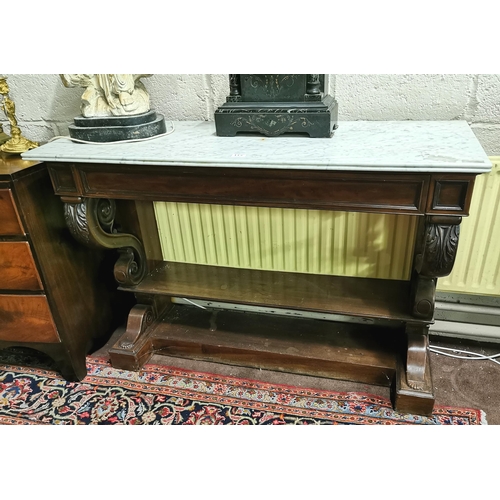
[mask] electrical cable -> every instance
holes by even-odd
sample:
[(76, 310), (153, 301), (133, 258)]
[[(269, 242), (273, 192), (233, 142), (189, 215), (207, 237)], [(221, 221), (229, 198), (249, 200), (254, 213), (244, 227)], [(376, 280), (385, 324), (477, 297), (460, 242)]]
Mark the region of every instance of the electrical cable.
[[(478, 353), (467, 351), (462, 350), (454, 348), (449, 348), (437, 346), (429, 345), (429, 350), (434, 353), (458, 359), (473, 360), (489, 360), (495, 363), (500, 365), (500, 362), (495, 359), (500, 357), (500, 353), (492, 355), (483, 355)], [(450, 351), (458, 353), (467, 354), (467, 356), (462, 356), (451, 354), (448, 352), (439, 352), (442, 351)]]
[(206, 307), (202, 306), (202, 305), (190, 300), (186, 298), (181, 298), (185, 301), (199, 308), (206, 310)]
[(171, 122), (171, 129), (164, 133), (150, 137), (144, 138), (132, 139), (115, 141), (105, 142), (97, 142), (87, 141), (70, 137), (71, 136), (56, 136), (48, 140), (47, 143), (51, 142), (57, 139), (67, 139), (79, 143), (97, 145), (122, 144), (127, 143), (141, 142), (148, 141), (162, 137), (172, 134), (176, 130), (172, 121)]

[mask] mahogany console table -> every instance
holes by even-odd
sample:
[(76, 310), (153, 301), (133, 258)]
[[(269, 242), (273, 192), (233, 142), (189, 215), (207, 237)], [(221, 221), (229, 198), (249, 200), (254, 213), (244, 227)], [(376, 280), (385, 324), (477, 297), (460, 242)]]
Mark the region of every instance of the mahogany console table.
[[(135, 294), (137, 302), (130, 312), (126, 331), (109, 353), (114, 366), (138, 371), (153, 353), (157, 353), (393, 386), (393, 406), (401, 411), (430, 415), (435, 401), (428, 353), (428, 327), (433, 321), (436, 281), (451, 272), (457, 249), (461, 219), (468, 214), (475, 176), (491, 169), (491, 164), (466, 122), (342, 122), (332, 138), (238, 136), (234, 138), (216, 137), (214, 122), (176, 122), (173, 134), (142, 143), (97, 145), (76, 144), (62, 138), (23, 155), (27, 158), (46, 161), (55, 191), (65, 203), (66, 220), (75, 237), (83, 242), (119, 251), (114, 273), (119, 288)], [(413, 273), (410, 281), (302, 274), (162, 262), (152, 201), (168, 201), (403, 214), (419, 217), (413, 260)], [(273, 308), (277, 310), (331, 313), (370, 321), (370, 325), (345, 322), (335, 323), (313, 319), (182, 305), (171, 297)], [(139, 222), (132, 232), (118, 227), (115, 200), (135, 200)]]

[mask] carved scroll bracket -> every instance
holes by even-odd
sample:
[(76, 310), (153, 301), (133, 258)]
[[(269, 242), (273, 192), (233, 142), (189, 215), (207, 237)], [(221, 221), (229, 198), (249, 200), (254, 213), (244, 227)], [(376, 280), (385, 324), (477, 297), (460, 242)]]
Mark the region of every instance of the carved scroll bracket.
[(423, 252), (417, 255), (415, 263), (415, 268), (418, 273), (424, 276), (435, 278), (449, 275), (453, 267), (455, 261), (458, 245), (460, 229), (461, 217), (436, 217), (427, 217), (425, 229)]
[(119, 250), (120, 256), (114, 267), (114, 275), (117, 282), (123, 286), (132, 286), (138, 284), (144, 277), (146, 273), (146, 257), (142, 243), (133, 235), (119, 233), (113, 228), (116, 211), (114, 200), (89, 198), (80, 203), (75, 204), (65, 203), (65, 215), (66, 223), (72, 234), (78, 241), (88, 246), (96, 248), (115, 249)]
[(449, 275), (453, 268), (458, 247), (461, 217), (439, 216), (428, 216), (420, 232), (420, 241), (417, 241), (414, 263), (414, 276), (412, 280), (413, 308), (413, 316), (432, 320), (435, 304), (435, 294), (437, 278)]
[(408, 344), (406, 371), (407, 385), (414, 390), (423, 390), (426, 383), (425, 378), (428, 361), (428, 326), (414, 325), (408, 324), (406, 328), (407, 332)]
[(119, 347), (125, 349), (132, 349), (143, 332), (153, 323), (156, 318), (153, 308), (149, 305), (138, 304), (132, 308), (128, 319), (126, 333), (120, 340)]

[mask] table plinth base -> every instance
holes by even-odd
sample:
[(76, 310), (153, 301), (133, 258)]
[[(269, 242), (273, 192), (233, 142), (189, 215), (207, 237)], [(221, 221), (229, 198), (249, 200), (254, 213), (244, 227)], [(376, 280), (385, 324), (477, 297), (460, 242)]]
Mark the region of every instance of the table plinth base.
[(284, 372), (344, 380), (392, 388), (392, 399), (396, 409), (405, 412), (421, 414), (431, 414), (434, 398), (430, 390), (430, 368), (426, 367), (428, 374), (423, 391), (411, 389), (406, 383), (404, 365), (398, 361), (406, 357), (406, 340), (404, 326), (387, 327), (282, 316), (271, 314), (253, 313), (219, 310), (203, 310), (195, 307), (172, 304), (159, 318), (146, 320), (149, 310), (147, 306), (136, 306), (132, 311), (127, 330), (118, 340), (110, 351), (111, 364), (116, 368), (137, 371), (155, 354)]
[(407, 384), (405, 366), (404, 362), (399, 362), (392, 392), (392, 400), (394, 408), (401, 413), (408, 413), (428, 416), (432, 415), (435, 399), (433, 388), (430, 364), (427, 356), (427, 362), (425, 368), (425, 382), (422, 390), (416, 390), (412, 388)]

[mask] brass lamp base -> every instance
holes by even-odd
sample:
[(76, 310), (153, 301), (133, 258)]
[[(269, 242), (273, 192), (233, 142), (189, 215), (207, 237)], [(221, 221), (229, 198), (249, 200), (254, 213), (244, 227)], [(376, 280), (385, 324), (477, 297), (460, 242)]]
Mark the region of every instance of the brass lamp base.
[(20, 154), (35, 148), (39, 146), (39, 143), (29, 140), (19, 134), (19, 136), (14, 136), (8, 140), (0, 146), (0, 151), (10, 154)]

